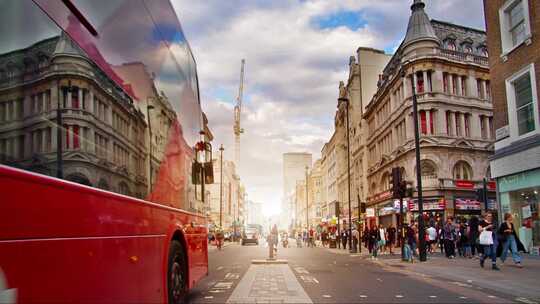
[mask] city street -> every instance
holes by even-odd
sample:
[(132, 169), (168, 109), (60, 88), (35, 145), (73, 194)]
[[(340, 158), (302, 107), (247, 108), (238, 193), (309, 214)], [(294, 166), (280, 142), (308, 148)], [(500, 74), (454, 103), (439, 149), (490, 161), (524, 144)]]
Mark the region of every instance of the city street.
[[(503, 292), (499, 289), (490, 289), (465, 277), (461, 280), (451, 280), (444, 275), (429, 275), (421, 272), (409, 271), (417, 265), (421, 268), (420, 264), (408, 264), (397, 261), (397, 255), (390, 260), (383, 256), (377, 261), (373, 261), (365, 254), (350, 254), (345, 250), (321, 248), (279, 248), (278, 259), (286, 259), (289, 265), (251, 265), (252, 259), (265, 259), (268, 250), (264, 245), (256, 246), (242, 246), (233, 243), (220, 251), (210, 250), (209, 263), (210, 275), (188, 294), (189, 303), (243, 303), (247, 302), (258, 303), (270, 302), (287, 303), (374, 303), (511, 303), (536, 303), (538, 297), (534, 300)], [(237, 298), (241, 292), (249, 294), (248, 298)], [(288, 278), (295, 281), (290, 284), (280, 284), (280, 280), (287, 282)], [(263, 284), (257, 281), (262, 280)]]

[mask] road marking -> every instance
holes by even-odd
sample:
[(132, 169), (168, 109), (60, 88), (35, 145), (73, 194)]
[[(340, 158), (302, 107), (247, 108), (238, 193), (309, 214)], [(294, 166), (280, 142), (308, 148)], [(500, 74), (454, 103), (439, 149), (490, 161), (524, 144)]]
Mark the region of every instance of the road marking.
[(300, 278), (306, 283), (315, 283), (319, 284), (319, 281), (315, 278), (313, 276), (307, 275), (300, 275)]
[(402, 298), (405, 296), (401, 295), (395, 295), (396, 298)]
[(212, 299), (215, 297), (211, 296), (206, 296), (203, 298), (208, 299)]
[(324, 298), (330, 298), (333, 296), (329, 295), (323, 295)]
[(467, 299), (467, 297), (463, 296), (458, 297), (461, 299)]
[(220, 266), (215, 269), (218, 270), (218, 271), (224, 268), (223, 266)]
[(383, 280), (379, 278), (375, 279), (380, 282), (383, 282)]
[(239, 273), (227, 273), (225, 277), (226, 280), (235, 280), (239, 279), (240, 275)]
[(315, 278), (313, 278), (314, 281), (318, 284), (319, 284), (319, 281)]
[(438, 297), (434, 295), (430, 295), (429, 298), (436, 298)]
[(294, 269), (297, 273), (302, 274), (309, 274), (309, 270), (308, 272), (304, 267), (295, 267)]
[(214, 293), (222, 293), (226, 291), (224, 290), (210, 290), (207, 292)]
[(522, 297), (520, 297), (515, 299), (516, 301), (528, 304), (538, 304), (538, 302)]
[(489, 294), (488, 298), (496, 298), (496, 296), (490, 295)]
[(359, 295), (360, 298), (366, 298), (369, 296), (365, 295)]

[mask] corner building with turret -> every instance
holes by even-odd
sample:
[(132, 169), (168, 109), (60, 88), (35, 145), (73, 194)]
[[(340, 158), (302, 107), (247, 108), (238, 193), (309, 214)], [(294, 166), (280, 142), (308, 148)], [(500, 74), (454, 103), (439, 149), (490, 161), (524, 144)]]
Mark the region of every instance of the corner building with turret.
[[(366, 223), (371, 225), (396, 226), (399, 222), (399, 202), (392, 198), (390, 189), (391, 171), (393, 167), (400, 167), (404, 178), (416, 191), (415, 130), (412, 110), (413, 88), (418, 102), (418, 119), (420, 139), (421, 172), (422, 178), (425, 216), (432, 224), (442, 221), (450, 215), (461, 219), (480, 214), (485, 209), (496, 209), (494, 182), (490, 182), (488, 157), (493, 154), (494, 139), (488, 58), (485, 31), (470, 28), (437, 20), (430, 20), (424, 10), (425, 4), (420, 0), (415, 0), (412, 5), (406, 36), (380, 75), (376, 93), (367, 106), (362, 118), (367, 124), (365, 143), (368, 156), (367, 167), (367, 181), (368, 189)], [(416, 219), (419, 213), (415, 190), (413, 196), (404, 200), (405, 220)], [(488, 202), (482, 202), (477, 198), (476, 189), (483, 187), (485, 177), (488, 190)]]

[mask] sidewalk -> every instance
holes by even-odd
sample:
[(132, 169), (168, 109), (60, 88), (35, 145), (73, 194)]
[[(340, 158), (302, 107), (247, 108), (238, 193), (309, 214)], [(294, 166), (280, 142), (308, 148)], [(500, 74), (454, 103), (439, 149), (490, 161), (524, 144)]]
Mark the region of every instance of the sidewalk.
[(513, 264), (510, 257), (503, 266), (498, 259), (499, 271), (493, 271), (489, 260), (486, 261), (485, 268), (481, 268), (478, 259), (459, 258), (449, 259), (439, 253), (428, 256), (427, 262), (420, 262), (416, 259), (413, 263), (405, 262), (401, 261), (400, 255), (382, 255), (376, 260), (369, 260), (384, 267), (390, 271), (403, 272), (423, 276), (427, 276), (445, 281), (449, 284), (453, 284), (461, 286), (475, 286), (511, 295), (515, 297), (531, 299), (536, 302), (540, 302), (540, 289), (538, 288), (540, 276), (540, 260), (538, 257), (523, 255), (523, 262), (524, 268), (520, 269)]

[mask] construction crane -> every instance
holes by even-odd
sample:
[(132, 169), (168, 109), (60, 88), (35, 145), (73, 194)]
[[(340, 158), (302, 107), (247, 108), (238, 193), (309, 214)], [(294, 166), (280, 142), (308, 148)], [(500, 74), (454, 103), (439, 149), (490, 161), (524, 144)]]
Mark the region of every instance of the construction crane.
[(242, 99), (243, 98), (244, 72), (245, 60), (242, 58), (241, 63), (240, 80), (238, 96), (237, 97), (236, 104), (234, 108), (234, 124), (233, 128), (235, 139), (235, 163), (237, 170), (239, 170), (240, 162), (240, 135), (245, 131), (241, 126)]

